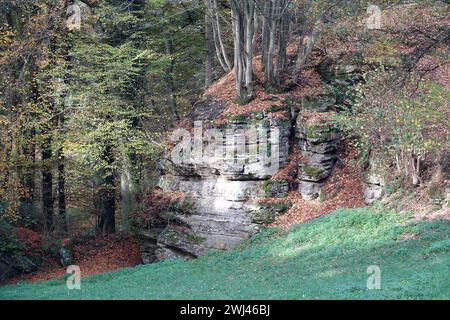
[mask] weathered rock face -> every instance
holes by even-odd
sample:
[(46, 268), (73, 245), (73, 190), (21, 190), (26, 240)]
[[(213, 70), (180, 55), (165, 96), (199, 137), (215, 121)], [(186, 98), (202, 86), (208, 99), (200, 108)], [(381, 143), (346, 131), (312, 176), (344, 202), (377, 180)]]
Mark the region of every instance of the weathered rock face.
[(384, 177), (380, 173), (380, 168), (376, 165), (372, 163), (365, 174), (364, 181), (363, 196), (366, 204), (371, 204), (377, 201), (382, 199), (385, 186), (385, 181)]
[(20, 274), (32, 272), (37, 270), (37, 265), (30, 260), (26, 257), (21, 255), (16, 255), (1, 253), (0, 256), (0, 282), (4, 281)]
[(66, 20), (66, 26), (70, 31), (75, 30), (81, 30), (87, 22), (92, 15), (90, 7), (85, 3), (81, 1), (75, 0), (73, 4), (69, 5), (66, 10), (67, 19)]
[[(161, 176), (158, 186), (165, 192), (179, 192), (187, 195), (188, 200), (162, 213), (162, 218), (149, 230), (142, 231), (141, 236), (145, 239), (141, 248), (143, 261), (148, 263), (173, 258), (192, 258), (203, 254), (209, 250), (224, 250), (234, 247), (250, 236), (257, 232), (260, 226), (272, 222), (279, 215), (287, 211), (292, 206), (287, 197), (290, 185), (287, 181), (274, 179), (274, 174), (286, 165), (289, 152), (289, 143), (295, 140), (300, 146), (307, 163), (300, 164), (299, 189), (303, 196), (309, 200), (316, 198), (321, 185), (330, 174), (336, 159), (336, 146), (339, 136), (325, 121), (315, 126), (309, 123), (301, 111), (296, 122), (293, 118), (293, 113), (288, 107), (274, 108), (272, 112), (268, 111), (230, 117), (224, 126), (211, 125), (213, 119), (217, 118), (217, 106), (222, 109), (217, 101), (207, 100), (198, 104), (191, 115), (195, 127), (189, 131), (181, 129), (175, 134), (176, 145), (161, 162)], [(318, 104), (321, 112), (329, 109), (330, 100), (322, 97), (314, 103)], [(215, 141), (220, 148), (209, 148), (210, 141)]]
[[(226, 125), (218, 126), (201, 127), (197, 121), (191, 136), (187, 139), (192, 143), (188, 150), (177, 145), (161, 163), (161, 175), (159, 187), (166, 192), (181, 192), (189, 196), (189, 204), (183, 208), (179, 208), (167, 213), (169, 222), (160, 228), (152, 230), (145, 235), (146, 239), (142, 249), (144, 261), (150, 262), (172, 258), (189, 258), (198, 256), (209, 250), (222, 250), (231, 248), (258, 231), (258, 226), (273, 221), (275, 217), (288, 209), (290, 205), (286, 200), (275, 203), (259, 203), (258, 200), (265, 197), (276, 198), (287, 197), (288, 185), (287, 181), (269, 180), (273, 175), (287, 163), (291, 125), (290, 113), (286, 110), (281, 118), (273, 113), (259, 113), (231, 118)], [(205, 113), (197, 110), (203, 106), (198, 106), (193, 121), (209, 120)], [(215, 135), (216, 149), (211, 151), (205, 144), (211, 135)], [(204, 148), (200, 158), (195, 141), (199, 137)], [(186, 136), (181, 140), (186, 142)], [(210, 104), (215, 102), (206, 101)]]
[(333, 97), (328, 95), (319, 95), (317, 96), (305, 97), (303, 100), (303, 110), (309, 112), (327, 112), (331, 110), (334, 106), (337, 100)]
[(313, 200), (319, 196), (320, 189), (324, 181), (330, 176), (337, 158), (337, 146), (339, 139), (339, 133), (333, 126), (324, 119), (317, 123), (311, 123), (309, 118), (310, 113), (300, 113), (297, 118), (296, 127), (296, 137), (304, 159), (303, 163), (299, 163), (299, 191), (304, 199), (309, 200)]

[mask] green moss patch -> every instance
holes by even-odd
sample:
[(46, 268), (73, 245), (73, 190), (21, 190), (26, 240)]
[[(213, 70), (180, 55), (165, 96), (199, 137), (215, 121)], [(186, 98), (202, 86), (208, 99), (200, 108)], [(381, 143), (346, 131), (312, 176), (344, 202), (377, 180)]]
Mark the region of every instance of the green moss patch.
[(323, 171), (319, 168), (318, 168), (311, 166), (306, 165), (306, 166), (303, 167), (304, 174), (305, 172), (308, 176), (315, 177), (319, 176), (322, 172)]

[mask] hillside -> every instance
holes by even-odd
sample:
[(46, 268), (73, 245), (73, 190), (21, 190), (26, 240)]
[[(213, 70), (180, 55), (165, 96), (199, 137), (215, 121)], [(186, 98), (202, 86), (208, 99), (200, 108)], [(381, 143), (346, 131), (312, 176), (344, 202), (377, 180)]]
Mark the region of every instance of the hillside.
[[(237, 248), (226, 252), (211, 253), (192, 261), (171, 261), (125, 269), (111, 273), (83, 278), (81, 282), (81, 290), (67, 290), (64, 278), (32, 284), (22, 284), (0, 287), (0, 299), (447, 299), (450, 294), (450, 285), (448, 281), (448, 266), (450, 262), (450, 247), (448, 236), (450, 229), (449, 221), (439, 220), (428, 222), (413, 220), (407, 216), (372, 208), (341, 210), (302, 225), (295, 226), (288, 231), (269, 229)], [(381, 268), (381, 289), (369, 290), (366, 285), (369, 275), (366, 268), (375, 264)]]
[[(0, 299), (449, 299), (450, 229), (450, 4), (440, 0), (413, 1), (319, 0), (204, 0), (200, 1), (110, 0), (48, 0), (30, 1), (0, 0)], [(81, 271), (81, 290), (69, 289), (66, 279), (77, 280)]]
[[(251, 60), (251, 84), (242, 87), (243, 96), (235, 96), (240, 73), (232, 69), (209, 85), (186, 116), (179, 121), (173, 131), (167, 132), (166, 149), (159, 164), (159, 178), (157, 187), (146, 195), (145, 208), (138, 212), (134, 226), (141, 239), (144, 264), (174, 258), (195, 258), (209, 251), (230, 249), (267, 226), (287, 227), (313, 219), (339, 208), (362, 207), (377, 201), (401, 211), (412, 209), (418, 214), (448, 217), (447, 144), (448, 82), (444, 74), (448, 64), (442, 54), (445, 49), (427, 35), (417, 34), (416, 28), (428, 25), (444, 37), (446, 17), (436, 8), (415, 4), (396, 6), (385, 11), (385, 30), (367, 30), (363, 19), (357, 19), (354, 30), (349, 25), (354, 16), (340, 18), (323, 26), (327, 31), (312, 48), (306, 64), (295, 74), (288, 75), (300, 53), (297, 48), (302, 38), (293, 34), (285, 49), (286, 69), (279, 74), (285, 85), (279, 87), (267, 80), (270, 76), (263, 50)], [(429, 188), (439, 195), (439, 199), (431, 199)], [(430, 20), (418, 19), (421, 15), (427, 16)], [(412, 21), (411, 14), (420, 21)], [(163, 198), (166, 206), (159, 204)]]

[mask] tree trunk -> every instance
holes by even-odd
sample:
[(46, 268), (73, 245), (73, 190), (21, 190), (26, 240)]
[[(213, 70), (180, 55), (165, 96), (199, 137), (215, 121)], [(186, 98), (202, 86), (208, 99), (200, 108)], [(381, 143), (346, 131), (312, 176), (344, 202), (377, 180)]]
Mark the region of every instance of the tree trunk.
[(291, 21), (290, 12), (284, 8), (288, 5), (287, 1), (284, 0), (280, 3), (282, 4), (283, 12), (280, 13), (280, 17), (278, 23), (278, 54), (274, 70), (274, 84), (279, 90), (282, 86), (281, 79), (283, 73), (284, 73), (286, 66), (286, 54), (287, 44), (290, 38), (289, 33), (290, 19)]
[(290, 29), (292, 14), (292, 9), (290, 8), (291, 0), (271, 0), (266, 5), (264, 9), (263, 40), (263, 68), (265, 75), (265, 84), (267, 90), (280, 90), (282, 87), (282, 77), (286, 70), (287, 64), (286, 52), (288, 43), (290, 38)]
[(177, 106), (176, 99), (174, 84), (173, 78), (174, 60), (172, 56), (173, 50), (172, 39), (168, 35), (165, 40), (165, 52), (167, 56), (168, 56), (170, 60), (168, 65), (166, 68), (166, 77), (167, 87), (169, 99), (169, 104), (175, 121), (178, 121), (180, 118)]
[(230, 4), (231, 4), (233, 23), (234, 51), (234, 60), (235, 78), (236, 92), (238, 97), (245, 103), (252, 99), (254, 95), (253, 70), (252, 66), (253, 56), (253, 45), (252, 47), (254, 31), (254, 0), (247, 0), (243, 1), (235, 0), (231, 0)]
[[(52, 141), (51, 137), (47, 136), (48, 137), (44, 137), (44, 142), (42, 146), (42, 199), (45, 231), (49, 233), (52, 232), (54, 225), (54, 208), (53, 193), (52, 186), (53, 188), (52, 180), (53, 180), (51, 163), (52, 153), (51, 147)], [(44, 135), (48, 135), (48, 132), (44, 132)]]
[(279, 10), (280, 2), (279, 0), (274, 0), (270, 8), (269, 20), (267, 22), (269, 30), (268, 35), (268, 40), (266, 56), (265, 75), (267, 85), (271, 87), (275, 87), (274, 74), (274, 58), (276, 34), (277, 34), (276, 29), (276, 22), (278, 15)]
[(244, 2), (245, 7), (244, 10), (246, 22), (245, 47), (246, 60), (245, 67), (245, 87), (247, 99), (252, 99), (254, 96), (253, 70), (253, 48), (254, 26), (254, 13), (255, 5), (254, 0), (249, 0)]
[(35, 130), (33, 127), (32, 129), (24, 133), (24, 137), (25, 141), (22, 144), (22, 152), (26, 161), (24, 168), (20, 170), (21, 181), (22, 185), (26, 188), (27, 194), (21, 197), (20, 215), (23, 217), (32, 215), (36, 212), (35, 199), (35, 192), (36, 188), (35, 181), (36, 149), (35, 140)]
[(213, 42), (219, 63), (225, 72), (229, 72), (232, 69), (232, 65), (228, 57), (225, 46), (223, 41), (220, 20), (218, 10), (217, 0), (205, 0), (206, 12), (210, 19), (213, 33)]
[(61, 227), (64, 234), (68, 232), (66, 217), (66, 207), (65, 184), (65, 170), (64, 159), (62, 155), (61, 155), (59, 160), (58, 169), (58, 217), (61, 223)]
[(97, 229), (104, 234), (115, 233), (115, 176), (113, 171), (111, 168), (114, 162), (111, 145), (105, 145), (102, 157), (108, 167), (100, 172), (96, 189), (95, 204), (96, 207), (99, 212), (99, 219)]
[(262, 44), (262, 61), (263, 71), (266, 71), (266, 68), (268, 60), (269, 45), (270, 33), (270, 24), (272, 12), (272, 1), (269, 1), (265, 3), (263, 15), (262, 36), (263, 39)]
[(243, 71), (242, 54), (243, 50), (242, 45), (241, 33), (242, 27), (241, 28), (242, 23), (238, 5), (235, 0), (232, 0), (232, 12), (233, 26), (234, 48), (234, 61), (235, 79), (235, 83), (236, 93), (238, 97), (242, 97), (243, 92), (242, 83), (243, 78), (242, 71)]
[(206, 54), (204, 66), (205, 78), (205, 87), (207, 88), (212, 82), (213, 75), (214, 53), (214, 39), (212, 21), (210, 16), (207, 11), (205, 14), (205, 34), (206, 50)]
[(137, 190), (137, 184), (135, 184), (135, 179), (133, 179), (133, 170), (127, 162), (123, 168), (121, 175), (121, 209), (121, 220), (122, 232), (127, 233), (129, 232), (129, 224), (128, 222), (129, 218), (129, 214), (136, 209), (135, 195)]
[(308, 24), (312, 23), (311, 18), (309, 18), (310, 13), (311, 15), (312, 2), (311, 0), (307, 5), (306, 11), (302, 28), (300, 42), (298, 46), (297, 53), (297, 57), (296, 61), (295, 66), (291, 75), (292, 81), (294, 84), (297, 83), (300, 71), (304, 66), (312, 50), (317, 39), (317, 35), (320, 29), (322, 18), (323, 13), (317, 19), (314, 23), (312, 30), (308, 33)]
[[(58, 151), (58, 181), (57, 185), (58, 191), (58, 218), (61, 224), (61, 231), (66, 234), (68, 231), (66, 216), (66, 205), (65, 182), (65, 166), (64, 162), (65, 160), (62, 148), (60, 147)], [(61, 131), (64, 124), (64, 116), (62, 113), (58, 118), (58, 125)]]

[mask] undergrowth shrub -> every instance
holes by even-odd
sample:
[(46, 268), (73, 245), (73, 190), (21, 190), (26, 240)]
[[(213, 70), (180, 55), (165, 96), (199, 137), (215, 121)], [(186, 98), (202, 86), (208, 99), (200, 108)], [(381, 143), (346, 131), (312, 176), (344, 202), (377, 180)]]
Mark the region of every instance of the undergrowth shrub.
[(5, 253), (12, 254), (16, 254), (21, 252), (24, 248), (20, 242), (18, 237), (14, 229), (10, 224), (5, 221), (0, 221), (0, 254)]
[(402, 78), (403, 74), (382, 68), (364, 74), (365, 81), (355, 85), (354, 89), (356, 98), (353, 104), (345, 108), (337, 117), (337, 122), (340, 128), (349, 136), (357, 138), (356, 147), (360, 150), (362, 162), (375, 161), (382, 165), (379, 167), (390, 168), (394, 173), (395, 178), (402, 178), (411, 185), (417, 185), (421, 182), (426, 158), (437, 160), (437, 157), (429, 156), (438, 154), (448, 149), (448, 130), (446, 106), (450, 100), (450, 94), (443, 85), (431, 81), (423, 82), (412, 74), (407, 78)]

